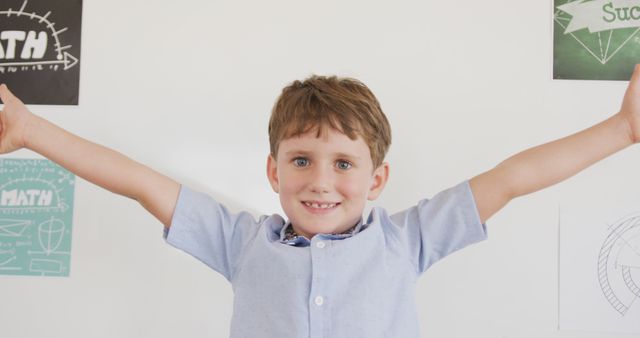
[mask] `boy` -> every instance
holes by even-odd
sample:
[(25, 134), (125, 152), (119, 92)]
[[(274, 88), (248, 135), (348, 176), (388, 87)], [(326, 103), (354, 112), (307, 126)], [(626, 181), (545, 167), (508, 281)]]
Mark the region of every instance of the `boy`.
[(414, 300), (414, 281), (434, 262), (452, 252), (486, 237), (484, 222), (512, 199), (562, 181), (601, 159), (638, 141), (640, 133), (640, 66), (636, 66), (620, 112), (597, 125), (571, 136), (527, 150), (508, 159), (494, 168), (403, 211), (389, 216), (384, 209), (374, 208), (367, 219), (361, 218), (366, 200), (375, 200), (383, 190), (389, 174), (389, 164), (383, 160), (391, 141), (389, 125), (376, 99), (366, 86), (356, 80), (314, 76), (302, 82), (296, 81), (284, 89), (274, 107), (269, 125), (271, 152), (267, 161), (267, 175), (273, 189), (278, 194), (288, 221), (277, 215), (263, 216), (257, 221), (246, 213), (233, 214), (208, 196), (194, 191), (116, 152), (77, 137), (32, 114), (4, 85), (0, 86), (0, 97), (5, 105), (0, 115), (0, 153), (26, 147), (58, 163), (78, 175), (113, 192), (134, 198), (165, 225), (165, 236), (169, 243), (187, 252), (222, 274), (232, 283), (234, 292), (234, 313), (231, 326), (231, 337), (419, 337)]

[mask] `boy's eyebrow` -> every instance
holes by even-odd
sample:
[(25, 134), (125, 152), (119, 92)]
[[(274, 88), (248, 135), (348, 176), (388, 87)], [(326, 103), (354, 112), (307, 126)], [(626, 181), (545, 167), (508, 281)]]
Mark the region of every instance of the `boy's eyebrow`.
[(308, 153), (307, 151), (299, 150), (289, 150), (291, 151), (287, 151), (284, 155), (288, 157), (290, 156), (297, 155), (307, 155)]
[(351, 154), (343, 153), (335, 153), (336, 157), (347, 158), (355, 160), (358, 160), (362, 158), (360, 156), (356, 156)]

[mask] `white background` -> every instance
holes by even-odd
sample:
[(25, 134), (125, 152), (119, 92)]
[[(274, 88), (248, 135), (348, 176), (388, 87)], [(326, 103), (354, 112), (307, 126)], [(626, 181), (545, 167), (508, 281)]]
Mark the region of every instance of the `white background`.
[[(280, 212), (277, 196), (270, 190), (264, 173), (268, 149), (267, 122), (272, 105), (284, 85), (313, 73), (352, 76), (364, 81), (376, 94), (393, 127), (393, 143), (388, 158), (391, 164), (391, 178), (383, 195), (374, 203), (395, 211), (486, 170), (518, 151), (571, 133), (603, 120), (618, 110), (626, 82), (552, 81), (552, 6), (549, 1), (393, 1), (357, 0), (187, 1), (84, 0), (83, 17), (80, 105), (76, 107), (31, 106), (32, 110), (71, 131), (122, 152), (190, 186), (212, 194), (235, 210), (248, 209), (258, 214)], [(76, 186), (71, 267), (69, 278), (0, 276), (0, 336), (9, 338), (74, 337), (228, 337), (233, 292), (225, 279), (196, 260), (162, 242), (162, 226), (133, 201), (111, 194), (79, 179)], [(424, 337), (613, 337), (609, 333), (558, 332), (558, 205), (584, 193), (608, 200), (597, 188), (611, 182), (621, 186), (638, 186), (639, 150), (634, 148), (613, 156), (563, 184), (516, 200), (488, 222), (490, 240), (462, 251), (433, 266), (419, 282), (417, 295), (421, 328)], [(38, 157), (26, 150), (8, 157)]]

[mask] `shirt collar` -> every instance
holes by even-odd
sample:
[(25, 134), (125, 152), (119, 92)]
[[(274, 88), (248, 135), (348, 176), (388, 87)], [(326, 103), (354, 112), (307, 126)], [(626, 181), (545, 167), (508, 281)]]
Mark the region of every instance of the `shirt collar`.
[[(290, 222), (287, 222), (282, 228), (280, 232), (280, 243), (287, 244), (293, 246), (310, 246), (310, 239), (307, 239), (305, 236), (296, 234)], [(351, 237), (355, 235), (366, 228), (366, 226), (361, 219), (358, 223), (349, 229), (342, 233), (338, 234), (321, 234), (326, 238), (332, 240), (340, 240)]]

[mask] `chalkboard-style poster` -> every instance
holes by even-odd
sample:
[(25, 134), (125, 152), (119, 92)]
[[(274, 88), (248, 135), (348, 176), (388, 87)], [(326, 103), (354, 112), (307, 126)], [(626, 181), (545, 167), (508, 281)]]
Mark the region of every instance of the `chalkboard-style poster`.
[(0, 0), (0, 82), (6, 83), (12, 91), (27, 104), (77, 105), (79, 92), (80, 55), (82, 0)]
[(63, 168), (48, 160), (0, 159), (0, 275), (25, 275), (68, 276), (70, 261), (74, 186), (75, 176)]
[(553, 73), (554, 79), (622, 80), (628, 80), (636, 63), (640, 63), (640, 0), (554, 0), (554, 68)]

